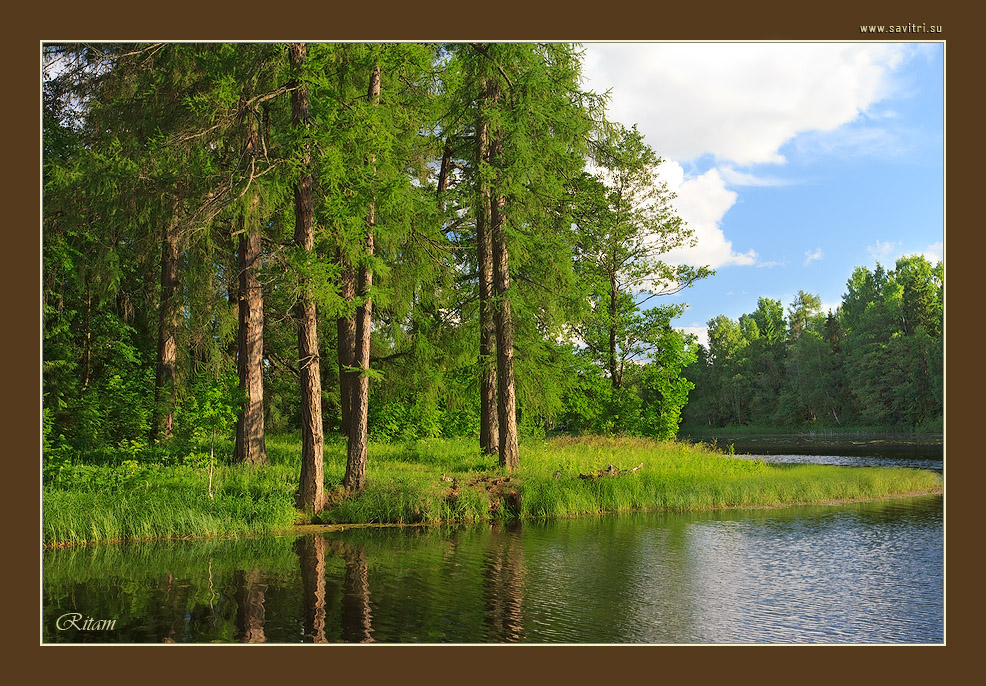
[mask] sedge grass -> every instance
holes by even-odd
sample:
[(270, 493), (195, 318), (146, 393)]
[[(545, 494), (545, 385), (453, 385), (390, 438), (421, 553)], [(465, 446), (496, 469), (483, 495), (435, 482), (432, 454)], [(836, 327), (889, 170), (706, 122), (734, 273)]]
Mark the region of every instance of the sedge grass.
[[(481, 455), (474, 439), (430, 439), (401, 444), (370, 442), (366, 489), (357, 496), (347, 496), (339, 490), (345, 471), (346, 443), (330, 437), (324, 448), (326, 490), (333, 496), (331, 508), (313, 518), (293, 508), (300, 466), (300, 439), (288, 435), (268, 438), (269, 465), (261, 467), (220, 464), (215, 468), (212, 498), (208, 494), (208, 470), (199, 462), (172, 465), (127, 463), (115, 466), (71, 465), (44, 487), (42, 527), (45, 545), (198, 536), (223, 536), (286, 529), (299, 522), (390, 524), (469, 522), (503, 518), (537, 519), (638, 510), (678, 512), (864, 500), (941, 490), (940, 477), (929, 471), (899, 468), (769, 464), (756, 460), (733, 459), (700, 445), (630, 438), (560, 437), (523, 444), (520, 469), (509, 474), (497, 466), (496, 456)], [(636, 472), (624, 471), (614, 476), (594, 476), (611, 465), (623, 471), (642, 464)]]

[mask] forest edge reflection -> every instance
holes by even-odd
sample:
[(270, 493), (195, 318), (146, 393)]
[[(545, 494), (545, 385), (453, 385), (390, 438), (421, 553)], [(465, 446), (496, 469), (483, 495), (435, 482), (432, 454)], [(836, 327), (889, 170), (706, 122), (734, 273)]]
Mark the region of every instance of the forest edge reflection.
[[(45, 609), (46, 642), (489, 643), (597, 642), (602, 643), (787, 642), (934, 642), (943, 636), (942, 497), (931, 496), (842, 506), (659, 515), (655, 513), (449, 528), (363, 529), (340, 534), (269, 537), (255, 540), (104, 547), (46, 551)], [(95, 617), (119, 617), (115, 632), (52, 632), (56, 618), (72, 610)]]

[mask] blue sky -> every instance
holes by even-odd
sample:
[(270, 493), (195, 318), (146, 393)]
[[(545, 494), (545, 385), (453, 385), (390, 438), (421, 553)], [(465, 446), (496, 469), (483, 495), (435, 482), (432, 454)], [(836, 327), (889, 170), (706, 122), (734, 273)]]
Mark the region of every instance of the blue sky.
[(720, 313), (735, 319), (756, 308), (758, 296), (780, 299), (786, 308), (800, 289), (820, 296), (825, 307), (837, 307), (855, 266), (893, 265), (899, 255), (923, 254), (933, 261), (944, 258), (944, 49), (942, 43), (780, 43), (585, 43), (585, 86), (597, 91), (612, 89), (610, 117), (627, 125), (637, 124), (652, 147), (665, 159), (660, 175), (677, 194), (677, 211), (696, 232), (699, 245), (667, 256), (668, 261), (711, 265), (718, 274), (666, 300), (690, 305), (676, 325), (703, 337), (707, 321)]

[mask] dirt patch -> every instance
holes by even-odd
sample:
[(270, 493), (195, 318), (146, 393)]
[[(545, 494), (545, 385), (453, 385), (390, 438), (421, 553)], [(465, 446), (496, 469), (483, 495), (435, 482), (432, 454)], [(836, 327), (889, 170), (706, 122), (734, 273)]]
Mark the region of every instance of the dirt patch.
[(473, 481), (469, 482), (468, 486), (485, 490), (490, 500), (490, 513), (495, 515), (502, 512), (515, 516), (519, 516), (521, 512), (522, 496), (519, 489), (520, 483), (516, 478), (511, 476), (495, 477), (479, 474)]

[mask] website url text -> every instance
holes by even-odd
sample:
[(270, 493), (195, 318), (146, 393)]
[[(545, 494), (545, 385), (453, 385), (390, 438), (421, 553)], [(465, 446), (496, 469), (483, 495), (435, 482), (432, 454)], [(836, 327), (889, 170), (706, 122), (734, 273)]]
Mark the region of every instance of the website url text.
[(891, 25), (887, 26), (871, 25), (860, 25), (860, 33), (942, 33), (942, 25), (934, 25), (909, 23), (904, 25)]

